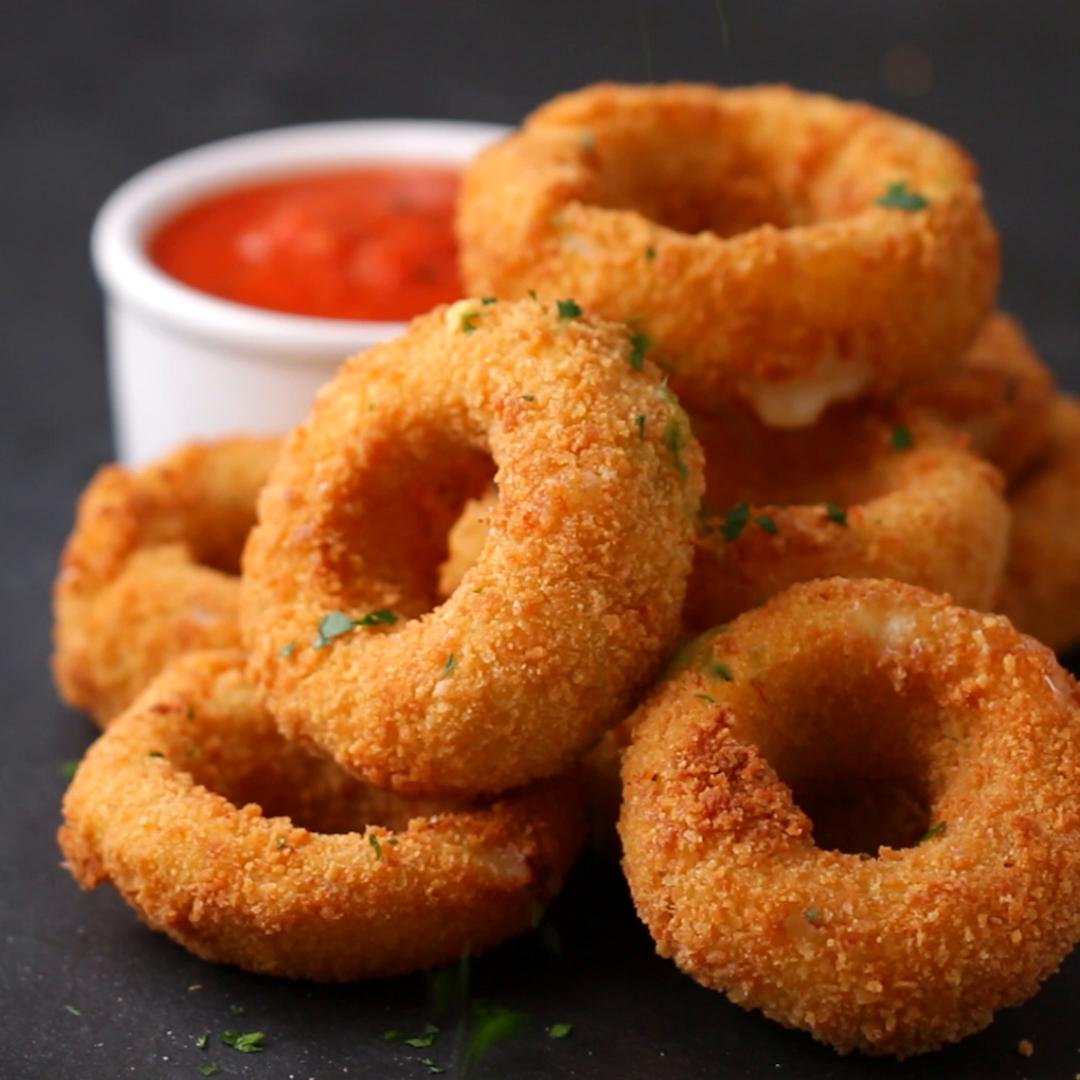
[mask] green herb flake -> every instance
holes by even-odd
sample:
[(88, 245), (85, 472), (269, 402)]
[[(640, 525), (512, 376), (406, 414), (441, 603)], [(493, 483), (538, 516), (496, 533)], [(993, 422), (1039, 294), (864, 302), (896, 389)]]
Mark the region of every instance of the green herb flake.
[(460, 332), (467, 334), (473, 333), (477, 328), (478, 321), (480, 316), (479, 312), (471, 311), (462, 314), (459, 327)]
[(527, 402), (532, 403), (536, 401), (535, 395), (529, 394), (525, 394), (527, 395), (522, 395), (522, 399)]
[(197, 1049), (205, 1051), (208, 1047), (210, 1037), (209, 1033), (203, 1033), (194, 1039), (194, 1044)]
[(245, 1006), (238, 1004), (230, 1004), (229, 1008), (231, 1013), (235, 1015), (246, 1015), (247, 1010)]
[(803, 912), (803, 916), (807, 922), (814, 926), (820, 926), (824, 920), (824, 916), (818, 907), (812, 905)]
[(639, 414), (635, 416), (635, 424), (640, 439), (644, 441), (647, 418), (645, 414)]
[(288, 840), (284, 837), (279, 837), (276, 842), (276, 845), (279, 850), (287, 849), (288, 845)]
[(382, 856), (382, 849), (380, 841), (377, 835), (373, 833), (370, 833), (368, 839), (370, 844), (375, 854), (376, 860), (381, 860)]
[(919, 845), (930, 840), (945, 834), (947, 830), (947, 821), (940, 821), (931, 826), (919, 841)]
[(165, 755), (161, 752), (156, 750), (148, 752), (148, 757), (153, 758), (164, 758)]
[(515, 1035), (524, 1020), (524, 1014), (508, 1008), (484, 1002), (477, 1002), (472, 1009), (472, 1026), (468, 1054), (471, 1061), (478, 1061), (496, 1043)]
[(754, 518), (756, 525), (769, 535), (777, 535), (779, 532), (779, 528), (774, 518), (768, 515), (760, 515)]
[(894, 450), (899, 451), (905, 451), (910, 449), (914, 446), (914, 441), (912, 433), (909, 427), (905, 425), (898, 425), (893, 428), (891, 435), (891, 445)]
[(436, 1063), (433, 1059), (425, 1057), (425, 1058), (420, 1059), (420, 1063), (425, 1066), (429, 1073), (434, 1074), (442, 1074), (446, 1072), (446, 1068)]
[(696, 693), (694, 696), (699, 699), (711, 704), (717, 704), (717, 699), (713, 696), (706, 693)]
[(388, 609), (377, 609), (355, 620), (342, 611), (333, 611), (322, 618), (318, 626), (318, 634), (313, 644), (314, 649), (326, 648), (333, 640), (346, 634), (358, 627), (365, 628), (380, 625), (390, 625), (398, 622), (398, 616)]
[(645, 248), (644, 256), (646, 260), (651, 262), (656, 258), (657, 252), (655, 246), (650, 245)]
[(566, 321), (579, 318), (583, 313), (583, 309), (572, 299), (566, 299), (564, 300), (557, 300), (556, 304), (559, 320)]
[(574, 1025), (566, 1022), (552, 1024), (547, 1030), (548, 1036), (553, 1039), (563, 1039), (567, 1038), (573, 1033)]
[(65, 1004), (64, 1009), (72, 1015), (79, 1017), (83, 1016), (81, 1010), (73, 1005), (69, 1004)]
[(911, 212), (919, 211), (925, 209), (929, 206), (929, 200), (923, 195), (909, 188), (907, 181), (902, 180), (888, 184), (885, 191), (876, 201), (877, 205), (887, 208), (893, 208)]
[(486, 296), (481, 298), (481, 304), (485, 306), (493, 305), (497, 302), (497, 298), (493, 296)]
[(848, 527), (847, 512), (836, 503), (831, 501), (825, 501), (824, 506), (828, 520), (845, 527)]
[(59, 770), (62, 777), (69, 781), (73, 779), (80, 765), (80, 761), (76, 759), (67, 761), (62, 763)]
[(632, 368), (637, 371), (642, 371), (646, 356), (651, 346), (651, 338), (643, 331), (634, 327), (630, 333), (630, 349), (629, 360)]
[(674, 417), (668, 421), (663, 433), (663, 443), (673, 456), (676, 468), (681, 478), (685, 480), (689, 475), (689, 470), (682, 456), (682, 451), (685, 444), (685, 433), (682, 425), (678, 419)]
[(422, 1035), (408, 1038), (404, 1040), (405, 1045), (415, 1049), (429, 1048), (434, 1044), (440, 1031), (439, 1027), (431, 1023), (425, 1025), (424, 1033)]
[(726, 543), (730, 543), (739, 539), (750, 519), (750, 506), (748, 502), (741, 502), (724, 513), (720, 529), (721, 534)]
[(296, 647), (295, 642), (290, 642), (282, 647), (278, 654), (282, 658), (287, 659), (294, 654)]
[(265, 1038), (264, 1032), (253, 1032), (241, 1033), (233, 1031), (224, 1031), (221, 1036), (222, 1043), (241, 1053), (256, 1053), (261, 1052), (266, 1048), (262, 1045)]
[(455, 668), (457, 664), (457, 658), (456, 654), (452, 653), (447, 657), (442, 673), (444, 678), (450, 674)]
[(388, 1029), (383, 1032), (382, 1037), (384, 1041), (397, 1041), (401, 1036), (401, 1032), (397, 1029)]
[(198, 1066), (198, 1070), (201, 1075), (205, 1077), (212, 1077), (221, 1073), (220, 1067), (214, 1064), (203, 1065)]
[(719, 661), (713, 661), (706, 667), (706, 674), (712, 677), (728, 682), (734, 682), (734, 675), (729, 666)]
[(538, 295), (535, 289), (527, 289), (527, 296), (534, 301), (538, 300)]

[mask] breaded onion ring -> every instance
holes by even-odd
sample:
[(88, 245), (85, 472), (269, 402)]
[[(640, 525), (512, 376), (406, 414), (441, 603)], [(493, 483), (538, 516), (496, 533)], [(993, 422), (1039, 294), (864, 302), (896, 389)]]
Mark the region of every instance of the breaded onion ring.
[(975, 342), (958, 366), (940, 378), (913, 385), (904, 394), (904, 403), (970, 435), (972, 448), (999, 468), (1009, 481), (1017, 476), (1046, 450), (1050, 432), (1050, 418), (1055, 388), (1053, 375), (1038, 355), (1019, 323), (1009, 316), (998, 312), (985, 323)]
[(962, 605), (990, 609), (1000, 587), (1008, 542), (1009, 513), (997, 470), (962, 447), (963, 438), (914, 414), (835, 407), (813, 430), (777, 431), (735, 412), (709, 420), (694, 418), (693, 426), (706, 452), (706, 504), (686, 605), (688, 624), (698, 630), (726, 621), (799, 581), (832, 576), (893, 578), (951, 594)]
[(1064, 394), (1055, 400), (1050, 425), (1050, 451), (1010, 495), (1012, 531), (1003, 587), (998, 606), (1020, 628), (1056, 650), (1064, 650), (1080, 642), (1080, 454), (1080, 401)]
[(986, 214), (974, 164), (954, 142), (926, 128), (869, 106), (776, 86), (723, 90), (707, 85), (626, 86), (602, 84), (556, 98), (533, 113), (520, 131), (482, 154), (466, 173), (458, 219), (464, 277), (469, 291), (514, 297), (534, 288), (542, 297), (573, 296), (590, 310), (610, 318), (639, 319), (687, 407), (705, 412), (735, 397), (749, 401), (763, 421), (781, 427), (810, 425), (832, 401), (890, 394), (902, 381), (932, 374), (960, 358), (993, 306), (999, 275), (998, 240)]
[(89, 750), (66, 796), (59, 840), (70, 870), (84, 889), (109, 880), (145, 921), (202, 958), (265, 973), (327, 981), (385, 976), (432, 966), (493, 945), (530, 927), (533, 906), (554, 895), (584, 836), (584, 806), (573, 781), (562, 779), (524, 789), (497, 803), (472, 808), (408, 800), (367, 787), (332, 763), (281, 737), (243, 674), (244, 656), (235, 650), (191, 654), (175, 662)]
[(128, 704), (172, 658), (190, 650), (239, 646), (237, 574), (242, 547), (255, 519), (255, 500), (280, 446), (277, 439), (239, 438), (187, 445), (139, 471), (108, 465), (96, 474), (80, 500), (75, 526), (64, 550), (54, 590), (54, 677), (64, 701), (90, 712), (102, 727)]
[(934, 1049), (987, 1026), (995, 1010), (1025, 1000), (1057, 967), (1080, 937), (1080, 690), (1044, 646), (1017, 633), (1005, 618), (953, 607), (947, 599), (898, 582), (834, 580), (798, 585), (692, 649), (682, 670), (659, 688), (633, 718), (633, 742), (623, 758), (624, 800), (620, 823), (625, 869), (639, 913), (665, 956), (698, 981), (841, 1050), (904, 1056)]
[[(321, 395), (310, 419), (290, 437), (259, 503), (259, 520), (245, 552), (241, 619), (255, 677), (285, 734), (311, 739), (368, 781), (412, 794), (475, 794), (498, 791), (559, 772), (615, 723), (671, 645), (678, 628), (701, 485), (701, 455), (684, 414), (650, 365), (637, 370), (632, 338), (625, 327), (581, 318), (575, 304), (460, 302), (415, 320), (406, 336), (350, 360)], [(480, 494), (491, 476), (490, 454), (500, 494), (482, 555), (450, 598), (432, 612), (448, 530), (467, 497)]]

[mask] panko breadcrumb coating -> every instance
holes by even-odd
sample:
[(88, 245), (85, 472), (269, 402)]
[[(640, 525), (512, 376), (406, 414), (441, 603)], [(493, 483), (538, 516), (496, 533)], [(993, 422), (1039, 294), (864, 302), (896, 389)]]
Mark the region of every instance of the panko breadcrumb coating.
[[(416, 319), (403, 337), (349, 360), (321, 394), (309, 420), (290, 437), (259, 502), (259, 521), (245, 550), (241, 613), (254, 676), (284, 733), (312, 741), (371, 783), (412, 794), (468, 795), (497, 792), (563, 770), (621, 718), (677, 636), (702, 482), (701, 456), (685, 415), (626, 327), (584, 317), (574, 303), (465, 301)], [(447, 532), (467, 498), (480, 494), (491, 480), (493, 459), (499, 495), (484, 550), (452, 595), (433, 611)]]
[(410, 800), (365, 786), (328, 760), (282, 738), (244, 675), (244, 655), (236, 650), (186, 655), (165, 671), (87, 753), (64, 800), (64, 823), (58, 835), (70, 871), (85, 889), (109, 880), (143, 919), (200, 957), (257, 972), (320, 980), (341, 980), (397, 974), (456, 960), (530, 928), (536, 909), (555, 894), (585, 835), (584, 806), (577, 781), (569, 777), (523, 789), (496, 803), (471, 806)]
[(238, 606), (240, 553), (255, 518), (255, 500), (280, 446), (277, 439), (239, 438), (186, 445), (151, 465), (135, 471), (112, 465), (99, 470), (80, 500), (75, 526), (63, 553), (54, 590), (54, 676), (62, 697), (70, 704), (88, 711), (102, 727), (127, 705), (171, 659), (191, 650), (239, 646)]
[(1013, 525), (1004, 581), (998, 607), (1022, 630), (1060, 651), (1080, 643), (1080, 400), (1063, 394), (1055, 400), (1050, 422), (1050, 447), (1045, 455), (1009, 494)]
[(956, 144), (938, 133), (870, 106), (778, 86), (725, 89), (707, 85), (599, 85), (554, 98), (529, 116), (520, 131), (481, 154), (465, 175), (458, 219), (464, 280), (470, 293), (515, 297), (534, 289), (542, 298), (572, 296), (598, 316), (634, 320), (670, 372), (673, 386), (689, 409), (707, 412), (734, 399), (750, 402), (765, 423), (781, 427), (808, 426), (833, 401), (890, 394), (903, 382), (937, 373), (959, 360), (992, 310), (999, 278), (999, 242), (985, 210), (974, 163)]
[(798, 585), (691, 646), (632, 719), (632, 743), (622, 759), (624, 799), (620, 823), (625, 869), (637, 909), (659, 948), (697, 981), (841, 1050), (905, 1056), (937, 1048), (987, 1026), (996, 1010), (1026, 1000), (1080, 939), (1080, 689), (1045, 646), (1016, 632), (1005, 618), (954, 607), (948, 599), (896, 582), (835, 579)]
[(686, 617), (691, 629), (704, 630), (759, 604), (796, 582), (831, 576), (892, 578), (950, 594), (963, 605), (989, 610), (1000, 588), (1008, 543), (1009, 513), (998, 471), (965, 448), (966, 439), (915, 411), (839, 406), (811, 429), (777, 432), (734, 410), (710, 419), (695, 417), (691, 421), (706, 455), (706, 507), (687, 596)]

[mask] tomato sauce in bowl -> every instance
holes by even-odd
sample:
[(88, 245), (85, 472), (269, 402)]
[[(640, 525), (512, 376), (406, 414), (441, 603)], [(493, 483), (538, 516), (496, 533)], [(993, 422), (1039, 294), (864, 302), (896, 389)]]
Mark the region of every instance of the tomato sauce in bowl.
[(150, 238), (147, 251), (152, 261), (173, 278), (200, 291), (241, 304), (293, 314), (333, 319), (402, 321), (461, 295), (453, 221), (459, 185), (459, 171), (443, 167), (405, 164), (367, 166), (291, 176), (230, 189), (198, 201), (166, 221)]

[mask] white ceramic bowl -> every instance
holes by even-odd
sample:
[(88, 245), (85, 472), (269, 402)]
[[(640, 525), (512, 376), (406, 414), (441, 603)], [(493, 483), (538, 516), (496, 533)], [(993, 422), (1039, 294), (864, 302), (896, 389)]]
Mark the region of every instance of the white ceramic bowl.
[(128, 464), (140, 464), (187, 439), (235, 434), (285, 432), (305, 417), (316, 392), (346, 356), (398, 335), (405, 324), (327, 319), (276, 313), (223, 300), (181, 284), (154, 265), (144, 251), (148, 236), (173, 213), (212, 192), (275, 176), (366, 163), (416, 162), (461, 165), (507, 130), (501, 126), (447, 121), (347, 121), (284, 128), (227, 139), (174, 156), (135, 175), (107, 200), (94, 222), (91, 244), (93, 264), (105, 294), (108, 367), (117, 458)]

